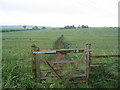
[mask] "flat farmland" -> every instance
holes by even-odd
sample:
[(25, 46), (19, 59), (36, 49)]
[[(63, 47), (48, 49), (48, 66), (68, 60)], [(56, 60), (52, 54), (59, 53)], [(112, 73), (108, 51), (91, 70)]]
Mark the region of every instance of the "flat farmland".
[[(69, 48), (72, 49), (83, 49), (85, 46), (85, 44), (91, 44), (92, 46), (92, 55), (117, 55), (118, 53), (118, 29), (116, 28), (84, 28), (79, 29), (75, 29), (55, 30), (36, 30), (26, 31), (6, 32), (2, 33), (2, 50), (3, 54), (2, 58), (3, 72), (3, 87), (6, 88), (21, 88), (28, 87), (35, 88), (33, 87), (44, 88), (57, 88), (55, 87), (61, 88), (65, 88), (68, 86), (64, 86), (59, 84), (47, 85), (47, 86), (39, 84), (39, 85), (35, 83), (33, 79), (31, 78), (32, 74), (31, 69), (31, 60), (32, 56), (31, 51), (31, 47), (34, 43), (35, 44), (40, 47), (41, 50), (50, 50), (54, 47), (53, 46), (54, 41), (62, 35), (64, 35), (65, 41), (69, 43)], [(91, 88), (102, 87), (113, 87), (113, 88), (117, 87), (117, 65), (110, 66), (108, 66), (106, 70), (111, 71), (112, 76), (114, 73), (115, 77), (111, 79), (111, 77), (109, 82), (106, 81), (104, 76), (103, 78), (101, 75), (101, 81), (99, 78), (98, 81), (94, 80), (95, 79), (92, 75), (91, 78), (92, 78), (90, 83), (93, 83), (88, 85), (86, 84), (78, 84), (77, 87), (81, 88), (88, 88), (93, 87)], [(103, 59), (97, 59), (93, 60), (93, 64), (95, 62), (105, 62), (109, 63), (110, 62), (117, 61), (117, 58), (110, 58), (106, 59), (102, 58)], [(99, 68), (99, 70), (97, 69), (93, 69), (96, 71), (102, 70), (104, 68)], [(77, 86), (72, 85), (71, 87), (75, 87)], [(110, 76), (105, 76), (108, 77)]]

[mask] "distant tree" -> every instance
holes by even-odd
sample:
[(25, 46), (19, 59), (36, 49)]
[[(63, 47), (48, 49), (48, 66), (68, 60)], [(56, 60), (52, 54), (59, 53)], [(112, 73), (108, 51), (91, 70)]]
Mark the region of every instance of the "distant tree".
[(31, 29), (35, 30), (39, 30), (38, 26), (35, 26)]
[(23, 28), (26, 29), (26, 25), (24, 25)]
[(71, 28), (69, 29), (75, 29), (77, 28), (73, 25), (69, 27)]
[(74, 25), (70, 26), (68, 25), (63, 28), (64, 29), (75, 29), (76, 27)]
[(42, 27), (41, 29), (46, 29), (46, 27)]
[(82, 25), (82, 28), (89, 28), (88, 25)]
[(68, 25), (63, 28), (65, 29), (69, 29), (69, 26)]

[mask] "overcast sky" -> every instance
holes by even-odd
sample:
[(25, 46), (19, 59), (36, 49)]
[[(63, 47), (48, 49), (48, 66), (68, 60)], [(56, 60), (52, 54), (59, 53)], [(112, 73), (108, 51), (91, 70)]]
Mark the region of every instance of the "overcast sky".
[(0, 0), (0, 24), (3, 25), (33, 25), (46, 26), (61, 27), (67, 25), (74, 25), (76, 26), (81, 25), (98, 26), (118, 26), (118, 1), (120, 0)]

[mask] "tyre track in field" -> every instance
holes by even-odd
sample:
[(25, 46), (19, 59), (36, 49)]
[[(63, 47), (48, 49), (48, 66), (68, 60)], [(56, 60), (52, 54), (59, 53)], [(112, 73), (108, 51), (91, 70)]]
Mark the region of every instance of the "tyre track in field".
[[(65, 45), (64, 47), (63, 41), (64, 39), (63, 35), (60, 35), (62, 36), (57, 39), (55, 44), (57, 44), (52, 48), (57, 49), (64, 49)], [(64, 54), (59, 54), (61, 53), (53, 55), (52, 61), (59, 61), (64, 60), (64, 59), (66, 55)], [(58, 69), (62, 69), (64, 65), (65, 64), (54, 64), (55, 68)]]

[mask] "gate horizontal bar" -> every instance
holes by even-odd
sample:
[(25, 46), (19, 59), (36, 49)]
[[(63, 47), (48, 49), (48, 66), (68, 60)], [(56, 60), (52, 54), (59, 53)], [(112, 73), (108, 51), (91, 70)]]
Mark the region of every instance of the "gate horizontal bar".
[[(73, 71), (73, 68), (69, 68), (67, 69), (55, 69), (55, 71)], [(79, 67), (74, 69), (74, 70), (79, 71), (80, 70), (84, 70), (82, 71), (86, 70), (86, 67), (84, 65), (83, 67)], [(48, 69), (49, 70), (40, 70), (40, 72), (52, 72), (52, 71)]]
[(34, 51), (33, 54), (51, 54), (49, 53), (55, 54), (57, 52), (54, 50), (50, 51)]
[(55, 54), (62, 53), (60, 54), (73, 53), (81, 53), (85, 51), (91, 51), (91, 49), (85, 49), (87, 50), (82, 49), (84, 50), (74, 49), (60, 49), (56, 50), (44, 50), (38, 51), (34, 51), (33, 54)]
[[(64, 60), (58, 61), (48, 61), (49, 63), (54, 64), (61, 64), (65, 63), (63, 64), (76, 63), (86, 63), (86, 60), (84, 59), (80, 59), (82, 60), (66, 60), (62, 61)], [(43, 61), (40, 61), (40, 64), (47, 64)]]
[(82, 80), (78, 81), (69, 81), (65, 83), (70, 83), (68, 84), (73, 83), (79, 83), (88, 82), (85, 80)]
[(71, 60), (73, 61), (55, 61), (50, 63), (56, 64), (69, 63), (82, 62), (84, 61), (80, 60), (73, 60), (75, 61)]
[[(57, 76), (48, 76), (44, 77), (39, 78), (41, 79), (48, 79), (57, 78)], [(77, 77), (86, 77), (86, 75), (84, 74), (80, 75), (75, 75), (71, 76), (71, 78), (74, 77), (72, 78)], [(66, 76), (59, 76), (62, 77), (68, 77)]]

